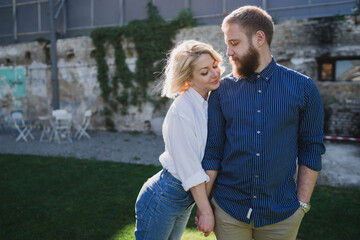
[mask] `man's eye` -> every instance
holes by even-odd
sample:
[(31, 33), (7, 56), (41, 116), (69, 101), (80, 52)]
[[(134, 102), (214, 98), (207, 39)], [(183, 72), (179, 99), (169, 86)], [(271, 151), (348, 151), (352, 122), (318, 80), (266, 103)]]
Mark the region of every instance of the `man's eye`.
[(214, 65), (213, 68), (214, 69), (218, 68), (218, 65)]
[(238, 42), (232, 41), (229, 43), (233, 46), (235, 46), (239, 43)]

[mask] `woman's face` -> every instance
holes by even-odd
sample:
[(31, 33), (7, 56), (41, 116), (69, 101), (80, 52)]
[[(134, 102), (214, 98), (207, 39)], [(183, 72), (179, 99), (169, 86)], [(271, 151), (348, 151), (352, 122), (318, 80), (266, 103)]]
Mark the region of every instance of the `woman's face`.
[(219, 85), (221, 70), (218, 65), (218, 62), (212, 58), (210, 54), (202, 54), (197, 60), (194, 66), (194, 69), (192, 74), (192, 78), (189, 79), (189, 85), (195, 89), (204, 99), (207, 99), (209, 91), (217, 89)]

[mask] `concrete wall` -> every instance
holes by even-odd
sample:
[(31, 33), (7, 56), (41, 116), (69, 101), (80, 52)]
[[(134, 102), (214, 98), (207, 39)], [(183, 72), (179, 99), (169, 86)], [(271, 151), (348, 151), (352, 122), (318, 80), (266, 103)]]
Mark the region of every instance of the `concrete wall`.
[[(327, 130), (330, 135), (344, 136), (360, 134), (359, 118), (360, 82), (317, 82), (317, 58), (326, 56), (331, 57), (360, 56), (360, 25), (356, 25), (353, 15), (341, 20), (328, 19), (306, 20), (290, 20), (277, 23), (275, 27), (275, 33), (272, 45), (273, 56), (277, 62), (307, 75), (311, 77), (318, 85), (328, 112), (332, 114), (327, 117)], [(18, 108), (23, 109), (26, 115), (33, 109), (36, 116), (51, 113), (52, 93), (49, 44), (33, 42), (0, 47), (0, 92), (1, 112), (7, 112)], [(105, 129), (104, 118), (101, 114), (103, 107), (99, 86), (96, 78), (97, 72), (95, 60), (91, 57), (94, 47), (89, 36), (67, 39), (61, 39), (57, 41), (58, 57), (58, 69), (60, 96), (60, 107), (72, 112), (76, 121), (80, 121), (83, 113), (86, 109), (91, 109), (94, 114), (92, 119), (91, 128), (96, 129)], [(132, 130), (143, 131), (148, 123), (164, 116), (166, 112), (166, 107), (156, 113), (152, 104), (148, 103), (143, 106), (141, 113), (137, 107), (130, 107), (128, 115), (114, 114), (114, 121), (118, 130)], [(190, 29), (182, 29), (175, 38), (174, 42), (186, 39), (195, 39), (212, 44), (219, 51), (225, 55), (226, 47), (223, 41), (223, 34), (219, 26), (203, 26)], [(112, 75), (114, 67), (114, 49), (109, 45), (107, 53), (107, 61)], [(136, 54), (128, 58), (127, 62), (131, 70), (135, 71)], [(129, 53), (134, 51), (133, 44), (129, 43), (125, 46)], [(18, 81), (15, 79), (9, 80), (12, 71), (14, 76), (25, 76)], [(231, 70), (226, 60), (227, 74)], [(150, 93), (154, 85), (149, 87)], [(154, 128), (160, 128), (157, 124)], [(343, 112), (347, 112), (346, 117)]]

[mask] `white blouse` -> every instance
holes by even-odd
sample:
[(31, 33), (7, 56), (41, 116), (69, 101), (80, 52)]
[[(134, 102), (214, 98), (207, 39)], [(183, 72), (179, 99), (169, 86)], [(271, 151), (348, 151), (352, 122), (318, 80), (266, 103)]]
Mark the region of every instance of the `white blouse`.
[(174, 177), (181, 181), (184, 189), (186, 191), (195, 186), (204, 182), (208, 182), (209, 178), (203, 169), (201, 164), (204, 154), (207, 136), (207, 114), (208, 104), (197, 91), (190, 87), (189, 89), (174, 100), (167, 113), (162, 128), (163, 137), (165, 144), (165, 152), (160, 155), (159, 159), (163, 167), (169, 171)]

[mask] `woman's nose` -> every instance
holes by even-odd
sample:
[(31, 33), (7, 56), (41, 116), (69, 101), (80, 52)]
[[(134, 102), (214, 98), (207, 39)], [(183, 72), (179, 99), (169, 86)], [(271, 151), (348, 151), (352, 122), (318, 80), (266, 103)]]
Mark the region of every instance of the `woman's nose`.
[(219, 74), (217, 70), (216, 72), (216, 69), (212, 69), (211, 73), (213, 74), (210, 76), (214, 77), (218, 77)]

